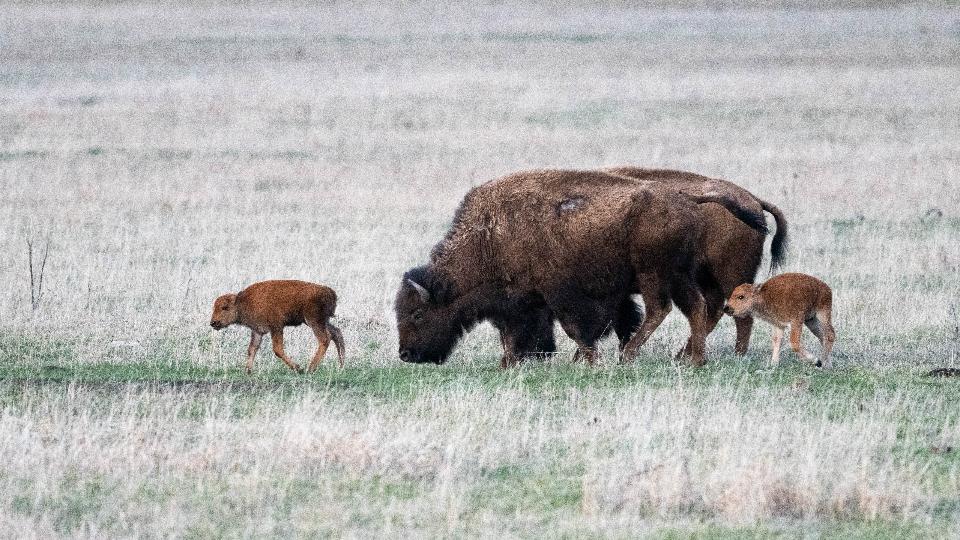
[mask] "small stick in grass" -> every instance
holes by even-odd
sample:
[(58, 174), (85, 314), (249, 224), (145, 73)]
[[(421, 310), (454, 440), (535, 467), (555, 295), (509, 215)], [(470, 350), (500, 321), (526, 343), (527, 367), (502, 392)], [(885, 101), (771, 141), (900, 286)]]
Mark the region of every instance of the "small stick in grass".
[(216, 299), (210, 324), (216, 331), (236, 323), (251, 329), (251, 338), (247, 353), (246, 373), (252, 373), (254, 359), (264, 335), (270, 333), (274, 352), (290, 369), (302, 374), (304, 370), (288, 357), (284, 349), (283, 332), (285, 327), (306, 324), (313, 330), (319, 345), (308, 367), (308, 371), (313, 371), (324, 357), (331, 341), (336, 345), (340, 368), (344, 362), (344, 342), (340, 330), (329, 321), (335, 314), (337, 295), (331, 288), (322, 285), (296, 280), (271, 280), (256, 283), (235, 294), (224, 294)]

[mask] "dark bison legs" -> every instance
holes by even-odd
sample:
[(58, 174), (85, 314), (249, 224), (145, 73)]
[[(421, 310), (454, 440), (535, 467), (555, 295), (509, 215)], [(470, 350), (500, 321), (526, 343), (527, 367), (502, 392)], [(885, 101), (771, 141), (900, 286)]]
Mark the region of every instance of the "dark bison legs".
[(746, 355), (749, 345), (754, 319), (750, 316), (739, 318), (735, 318), (736, 332), (736, 336), (735, 353), (740, 356)]
[[(681, 275), (677, 277), (673, 284), (673, 298), (675, 303), (688, 320), (691, 334), (688, 341), (689, 345), (691, 363), (697, 367), (704, 365), (706, 361), (705, 354), (705, 345), (706, 337), (710, 329), (710, 322), (713, 318), (708, 315), (707, 305), (703, 295), (693, 280)], [(714, 327), (717, 322), (713, 321)]]
[[(704, 334), (705, 337), (713, 331), (723, 316), (723, 307), (726, 296), (719, 283), (716, 282), (710, 274), (706, 273), (698, 279), (698, 288), (703, 297), (705, 313)], [(676, 355), (677, 358), (688, 357), (692, 355), (692, 340), (693, 332), (687, 341), (685, 345)]]
[(491, 321), (500, 333), (503, 354), (501, 358), (501, 367), (506, 368), (517, 364), (528, 356), (552, 354), (556, 352), (556, 347), (553, 329), (554, 325), (554, 318), (552, 312), (545, 307), (527, 309), (501, 317), (495, 318)]
[(635, 358), (638, 349), (644, 344), (663, 321), (671, 310), (671, 296), (668, 282), (653, 275), (639, 275), (636, 279), (636, 285), (643, 299), (644, 305), (644, 317), (640, 326), (623, 348), (623, 362), (631, 362)]
[(630, 339), (639, 328), (643, 321), (643, 316), (638, 309), (638, 307), (630, 296), (626, 296), (621, 302), (617, 313), (617, 317), (614, 323), (614, 330), (619, 342), (619, 350), (623, 351)]
[(611, 315), (615, 315), (623, 302), (622, 298), (595, 299), (586, 294), (576, 293), (567, 290), (562, 296), (548, 299), (548, 304), (559, 321), (564, 331), (577, 345), (578, 349), (574, 357), (574, 362), (582, 358), (589, 364), (594, 365), (598, 357), (597, 341), (610, 330), (614, 323), (611, 319)]
[[(501, 317), (491, 321), (499, 331), (504, 352), (501, 362), (501, 367), (509, 367), (529, 356), (556, 353), (556, 347), (554, 336), (554, 316), (550, 309), (544, 307), (540, 309), (526, 311), (520, 316)], [(618, 339), (621, 352), (642, 322), (644, 317), (631, 297), (626, 296), (620, 302), (612, 328)], [(574, 363), (582, 357), (579, 348), (573, 358)], [(611, 327), (606, 326), (607, 331)]]

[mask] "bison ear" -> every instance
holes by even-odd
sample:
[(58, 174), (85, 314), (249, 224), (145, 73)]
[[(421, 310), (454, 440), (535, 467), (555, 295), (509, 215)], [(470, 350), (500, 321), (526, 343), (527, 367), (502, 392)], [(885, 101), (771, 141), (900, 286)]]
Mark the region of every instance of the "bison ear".
[(408, 278), (407, 283), (414, 288), (424, 303), (430, 303), (430, 292), (423, 286), (413, 280)]

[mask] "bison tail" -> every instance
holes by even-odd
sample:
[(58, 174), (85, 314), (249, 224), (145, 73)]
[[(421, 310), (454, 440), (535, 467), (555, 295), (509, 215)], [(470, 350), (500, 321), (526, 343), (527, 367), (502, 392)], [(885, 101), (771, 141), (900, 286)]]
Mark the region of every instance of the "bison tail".
[(330, 336), (337, 350), (339, 363), (340, 367), (343, 367), (344, 363), (345, 350), (345, 346), (342, 334), (339, 328), (328, 322), (326, 326)]
[(762, 200), (757, 199), (764, 211), (770, 213), (774, 218), (776, 225), (776, 231), (773, 237), (771, 245), (771, 263), (770, 267), (771, 273), (780, 267), (785, 261), (789, 238), (788, 237), (788, 225), (785, 217), (779, 208), (772, 204)]
[(735, 201), (729, 198), (715, 195), (690, 196), (690, 198), (698, 204), (711, 203), (719, 204), (728, 210), (738, 219), (751, 228), (765, 235), (768, 231), (764, 215), (762, 213), (757, 213), (740, 205)]

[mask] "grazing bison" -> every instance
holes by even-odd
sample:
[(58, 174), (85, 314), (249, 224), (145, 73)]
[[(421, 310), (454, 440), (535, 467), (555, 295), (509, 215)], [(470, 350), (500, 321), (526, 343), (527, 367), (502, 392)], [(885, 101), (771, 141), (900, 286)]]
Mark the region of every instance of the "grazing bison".
[[(596, 356), (596, 341), (616, 322), (610, 318), (630, 304), (629, 294), (640, 293), (644, 299), (647, 316), (625, 346), (625, 354), (629, 359), (665, 317), (672, 298), (687, 318), (691, 328), (690, 355), (694, 365), (704, 364), (704, 344), (708, 322), (704, 299), (696, 282), (704, 219), (699, 203), (716, 202), (727, 205), (741, 219), (760, 230), (766, 230), (762, 213), (755, 213), (718, 194), (686, 195), (660, 184), (597, 171), (540, 170), (512, 174), (473, 188), (465, 197), (445, 238), (433, 248), (429, 264), (409, 270), (404, 276), (395, 301), (401, 360), (418, 363), (443, 363), (463, 333), (482, 320), (490, 320), (498, 327), (522, 328), (529, 316), (542, 324), (544, 315), (557, 318), (565, 332), (577, 343), (579, 353), (592, 365)], [(536, 342), (535, 331), (508, 335), (504, 341)], [(513, 359), (505, 354), (501, 364), (507, 366)]]
[(337, 302), (336, 293), (330, 288), (322, 285), (296, 280), (270, 280), (253, 284), (236, 294), (224, 294), (216, 299), (210, 324), (214, 329), (219, 330), (233, 324), (247, 326), (251, 331), (251, 338), (248, 350), (246, 373), (252, 373), (254, 359), (264, 334), (271, 333), (274, 354), (293, 370), (302, 374), (303, 369), (285, 354), (283, 339), (284, 326), (296, 326), (305, 323), (312, 329), (318, 341), (318, 348), (309, 365), (312, 372), (323, 358), (332, 339), (336, 347), (341, 368), (344, 361), (344, 344), (341, 331), (328, 320), (334, 316)]
[[(762, 259), (765, 232), (749, 225), (730, 211), (730, 204), (702, 204), (700, 209), (705, 220), (701, 245), (702, 262), (697, 280), (706, 301), (708, 314), (707, 333), (711, 332), (723, 314), (724, 301), (738, 284), (754, 281)], [(687, 195), (701, 197), (711, 194), (722, 194), (724, 199), (735, 201), (737, 206), (755, 215), (767, 210), (774, 218), (777, 227), (771, 243), (771, 271), (780, 266), (785, 256), (787, 240), (787, 222), (781, 211), (775, 206), (756, 197), (748, 191), (730, 182), (681, 171), (630, 167), (612, 167), (602, 171), (647, 182), (656, 182)], [(550, 343), (553, 335), (553, 316), (547, 313), (538, 313), (517, 325), (493, 323), (500, 330), (506, 357), (522, 358), (532, 354), (554, 351), (535, 347), (539, 343)], [(623, 348), (633, 331), (643, 319), (632, 301), (626, 300), (610, 318), (615, 321), (613, 327)], [(746, 316), (736, 319), (736, 353), (741, 355), (747, 352), (754, 318)], [(690, 354), (689, 342), (681, 353)], [(523, 343), (534, 348), (522, 348)]]

